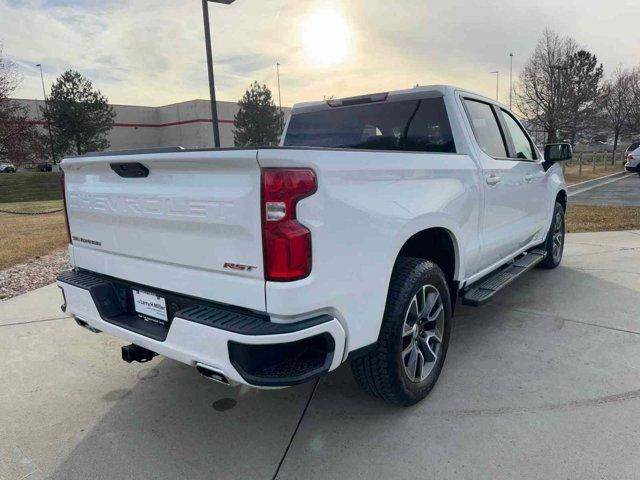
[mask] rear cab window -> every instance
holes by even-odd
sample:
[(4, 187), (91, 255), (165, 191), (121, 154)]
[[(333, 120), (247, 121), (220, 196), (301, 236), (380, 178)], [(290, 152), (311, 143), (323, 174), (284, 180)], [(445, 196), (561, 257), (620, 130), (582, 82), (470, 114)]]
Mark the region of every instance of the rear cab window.
[(491, 104), (468, 98), (464, 98), (463, 102), (477, 142), (481, 149), (488, 155), (495, 158), (508, 158), (507, 151), (506, 141), (493, 108)]
[(317, 111), (293, 113), (283, 143), (284, 146), (340, 148), (372, 150), (379, 150), (452, 153), (456, 152), (455, 144), (443, 97), (421, 99), (385, 101), (354, 105), (324, 108)]

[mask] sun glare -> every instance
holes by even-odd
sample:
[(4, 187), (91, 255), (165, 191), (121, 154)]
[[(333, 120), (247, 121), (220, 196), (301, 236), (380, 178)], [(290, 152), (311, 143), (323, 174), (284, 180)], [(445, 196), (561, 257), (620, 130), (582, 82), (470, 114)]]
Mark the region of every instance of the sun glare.
[(320, 67), (327, 67), (335, 65), (341, 62), (347, 56), (349, 49), (351, 37), (351, 33), (348, 24), (344, 18), (339, 12), (329, 9), (325, 9), (310, 13), (302, 23), (302, 38), (305, 51), (309, 61), (314, 65)]

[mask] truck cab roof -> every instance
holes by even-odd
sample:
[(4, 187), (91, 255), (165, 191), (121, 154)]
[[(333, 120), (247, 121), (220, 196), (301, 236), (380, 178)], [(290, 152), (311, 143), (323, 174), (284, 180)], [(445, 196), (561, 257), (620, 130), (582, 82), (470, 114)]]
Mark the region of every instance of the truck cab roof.
[(387, 101), (392, 101), (431, 98), (454, 95), (455, 92), (462, 92), (501, 106), (507, 108), (506, 106), (490, 98), (472, 91), (449, 85), (429, 85), (425, 86), (418, 86), (413, 88), (386, 92), (381, 92), (341, 98), (332, 98), (320, 101), (301, 102), (294, 105), (292, 110), (292, 114), (309, 112), (354, 105)]

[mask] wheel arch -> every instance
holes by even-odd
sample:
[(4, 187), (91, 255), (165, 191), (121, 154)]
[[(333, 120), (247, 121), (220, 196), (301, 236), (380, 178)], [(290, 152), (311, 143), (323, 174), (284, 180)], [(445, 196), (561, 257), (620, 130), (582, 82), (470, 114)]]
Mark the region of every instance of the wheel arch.
[(455, 235), (450, 229), (438, 226), (426, 228), (415, 233), (406, 240), (400, 249), (393, 264), (401, 257), (413, 257), (431, 261), (437, 264), (442, 270), (449, 287), (452, 309), (455, 308), (459, 287), (459, 278), (461, 271), (461, 265), (458, 241)]
[(566, 212), (568, 199), (567, 193), (565, 190), (561, 190), (557, 193), (556, 197), (556, 201), (562, 205), (564, 211)]
[(442, 227), (430, 227), (415, 233), (406, 240), (402, 246), (396, 257), (405, 256), (420, 258), (432, 261), (440, 266), (448, 281), (454, 281), (458, 278), (460, 271), (459, 251), (458, 244), (455, 236), (449, 229)]

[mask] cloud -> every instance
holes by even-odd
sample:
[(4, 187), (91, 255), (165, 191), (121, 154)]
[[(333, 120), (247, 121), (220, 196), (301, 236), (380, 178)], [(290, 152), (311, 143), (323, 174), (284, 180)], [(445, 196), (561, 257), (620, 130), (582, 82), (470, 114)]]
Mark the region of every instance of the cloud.
[[(513, 50), (516, 73), (529, 55), (545, 26), (570, 35), (597, 55), (610, 71), (619, 64), (630, 66), (639, 60), (640, 36), (618, 34), (635, 31), (640, 12), (640, 3), (629, 0), (569, 0), (559, 3), (555, 0), (488, 0), (473, 3), (462, 0), (404, 0), (398, 3), (380, 0), (238, 0), (230, 6), (210, 4), (217, 90), (220, 99), (235, 101), (254, 79), (276, 89), (275, 62), (281, 62), (283, 104), (299, 101), (410, 87), (416, 84), (451, 83), (490, 95), (495, 91), (495, 80), (489, 71), (501, 70), (501, 99), (508, 98), (508, 53)], [(82, 71), (115, 103), (159, 105), (195, 98), (208, 98), (207, 76), (200, 2), (121, 0), (107, 2), (95, 0), (0, 0), (0, 41), (4, 41), (4, 51), (21, 66), (25, 80), (19, 95), (26, 97), (41, 97), (39, 72), (33, 65), (43, 63), (47, 84), (69, 67)], [(318, 9), (332, 9), (345, 17), (351, 31), (349, 53), (340, 64), (322, 67), (309, 62), (302, 42), (304, 19)]]

